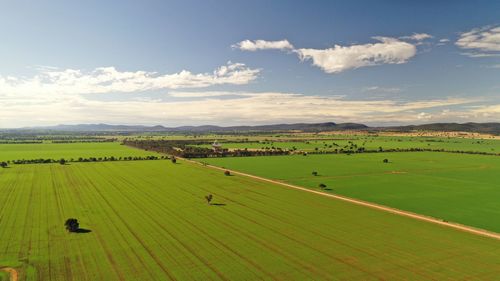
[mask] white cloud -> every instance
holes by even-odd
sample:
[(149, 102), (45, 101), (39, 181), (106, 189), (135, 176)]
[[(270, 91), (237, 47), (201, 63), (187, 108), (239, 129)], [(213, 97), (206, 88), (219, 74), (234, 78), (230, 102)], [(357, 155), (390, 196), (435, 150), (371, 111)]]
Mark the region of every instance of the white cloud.
[(344, 46), (336, 45), (332, 48), (324, 49), (300, 49), (296, 50), (301, 60), (312, 60), (313, 64), (319, 67), (327, 73), (339, 73), (346, 70), (369, 66), (384, 64), (401, 64), (406, 62), (416, 54), (416, 49), (415, 45), (394, 38), (384, 37), (373, 37), (380, 43)]
[(462, 54), (474, 57), (479, 57), (498, 56), (500, 51), (500, 27), (494, 27), (489, 26), (485, 27), (473, 29), (467, 32), (461, 33), (459, 39), (454, 43), (459, 47), (463, 49), (472, 50), (472, 52), (467, 52)]
[(290, 50), (294, 49), (293, 45), (287, 40), (272, 41), (260, 40), (250, 41), (252, 40), (245, 40), (231, 46), (234, 48), (237, 48), (241, 50), (248, 51), (253, 51), (270, 49), (283, 50)]
[(389, 87), (373, 86), (369, 86), (371, 87), (366, 87), (361, 90), (364, 92), (368, 92), (385, 93), (396, 93), (401, 92), (401, 88), (395, 87)]
[(400, 38), (403, 39), (408, 39), (417, 41), (421, 41), (427, 39), (433, 38), (433, 36), (425, 33), (414, 33), (413, 35), (409, 36), (404, 36)]
[(461, 54), (472, 58), (476, 58), (493, 57), (500, 57), (500, 53), (497, 54), (493, 53), (489, 53), (471, 52), (463, 52), (459, 54)]
[(179, 92), (175, 91), (173, 92), (169, 92), (168, 95), (172, 97), (183, 98), (197, 98), (214, 97), (229, 96), (242, 95), (235, 92), (215, 91), (192, 92), (183, 92), (185, 91)]
[(122, 92), (134, 92), (165, 89), (196, 88), (201, 88), (216, 85), (228, 84), (239, 85), (247, 84), (256, 79), (260, 71), (259, 69), (252, 69), (240, 63), (229, 63), (218, 68), (211, 73), (200, 73), (196, 74), (185, 70), (172, 74), (158, 74), (154, 72), (139, 71), (133, 72), (127, 72), (119, 71), (113, 67), (101, 67), (89, 72), (71, 69), (61, 70), (50, 68), (41, 68), (38, 74), (29, 78), (22, 78), (0, 75), (0, 95), (33, 95), (76, 94)]
[(195, 94), (191, 92), (174, 92), (177, 98), (187, 98), (183, 100), (138, 100), (114, 101), (92, 100), (86, 95), (63, 95), (47, 96), (41, 95), (10, 97), (0, 96), (0, 127), (7, 127), (56, 124), (61, 123), (84, 123), (149, 124), (184, 125), (193, 124), (219, 124), (224, 125), (259, 124), (285, 122), (321, 122), (325, 121), (346, 122), (419, 122), (418, 113), (445, 107), (468, 104), (474, 100), (455, 98), (415, 101), (373, 100), (349, 100), (339, 97), (313, 96), (291, 93), (267, 92), (256, 93), (252, 92), (200, 92)]
[(449, 39), (445, 38), (441, 39), (438, 41), (441, 43), (446, 43), (450, 41)]

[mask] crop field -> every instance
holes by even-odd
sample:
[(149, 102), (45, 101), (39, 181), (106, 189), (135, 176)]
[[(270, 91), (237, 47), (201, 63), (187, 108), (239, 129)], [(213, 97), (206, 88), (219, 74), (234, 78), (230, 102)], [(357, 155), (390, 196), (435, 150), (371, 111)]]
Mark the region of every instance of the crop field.
[[(497, 202), (500, 198), (500, 157), (494, 156), (430, 152), (406, 152), (404, 153), (369, 153), (346, 155), (332, 155), (286, 156), (203, 159), (204, 162), (260, 176), (279, 180), (315, 189), (322, 183), (327, 186), (324, 191), (372, 202), (392, 207), (493, 231), (500, 232), (500, 206)], [(389, 163), (382, 163), (385, 158), (389, 159)], [(317, 176), (312, 175), (313, 170), (317, 172)]]
[(16, 160), (23, 159), (37, 159), (41, 158), (48, 159), (57, 159), (64, 158), (68, 160), (72, 158), (76, 159), (80, 157), (86, 158), (91, 157), (108, 157), (112, 156), (117, 157), (140, 156), (158, 155), (157, 153), (140, 150), (121, 145), (117, 142), (97, 142), (95, 143), (51, 143), (29, 144), (0, 144), (0, 161)]
[[(435, 137), (431, 138), (427, 137), (392, 137), (382, 136), (376, 137), (358, 136), (354, 135), (350, 136), (336, 136), (332, 139), (316, 140), (282, 141), (278, 141), (271, 139), (267, 140), (261, 140), (258, 142), (231, 142), (221, 143), (224, 148), (233, 149), (266, 149), (279, 148), (288, 150), (315, 151), (330, 151), (344, 149), (344, 150), (362, 147), (368, 150), (377, 150), (381, 147), (384, 149), (407, 149), (411, 148), (456, 150), (482, 152), (495, 153), (500, 153), (500, 140), (482, 139), (439, 138)], [(202, 147), (210, 147), (210, 145), (198, 145)]]
[[(500, 275), (500, 248), (495, 240), (408, 218), (240, 176), (224, 176), (222, 172), (182, 161), (178, 165), (166, 161), (135, 161), (131, 162), (114, 162), (31, 165), (19, 165), (0, 170), (0, 265), (18, 268), (21, 280), (256, 280), (317, 280), (321, 279), (370, 280), (380, 279), (393, 280), (409, 279), (414, 280), (493, 280)], [(62, 223), (71, 216), (80, 220), (81, 233), (67, 233)], [(209, 206), (203, 197), (213, 193), (213, 204)]]

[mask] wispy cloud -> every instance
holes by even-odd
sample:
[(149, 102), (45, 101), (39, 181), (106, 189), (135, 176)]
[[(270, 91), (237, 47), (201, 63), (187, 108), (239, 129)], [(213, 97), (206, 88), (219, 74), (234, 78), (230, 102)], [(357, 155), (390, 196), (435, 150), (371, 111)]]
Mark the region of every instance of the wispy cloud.
[(154, 72), (138, 71), (133, 72), (127, 71), (120, 71), (113, 67), (101, 67), (88, 72), (72, 69), (61, 70), (52, 68), (41, 68), (35, 76), (27, 78), (22, 77), (0, 76), (0, 94), (8, 95), (59, 94), (81, 94), (123, 92), (136, 92), (165, 89), (198, 88), (227, 84), (240, 85), (247, 84), (257, 78), (260, 71), (259, 69), (252, 69), (241, 63), (229, 63), (219, 67), (211, 73), (194, 73), (185, 70), (171, 74), (159, 74)]
[(497, 27), (487, 26), (486, 27), (478, 28), (473, 29), (467, 32), (461, 33), (459, 39), (455, 43), (459, 48), (466, 49), (472, 51), (461, 53), (471, 57), (485, 57), (500, 56), (500, 26)]
[(114, 101), (92, 100), (86, 95), (63, 95), (47, 97), (41, 96), (0, 98), (0, 127), (6, 127), (30, 125), (43, 125), (59, 123), (90, 123), (95, 122), (178, 125), (189, 124), (219, 124), (223, 125), (252, 124), (283, 122), (320, 122), (325, 121), (348, 122), (419, 122), (419, 113), (450, 106), (466, 105), (476, 101), (471, 99), (451, 98), (416, 101), (372, 100), (350, 100), (340, 97), (334, 97), (275, 92), (195, 92), (174, 92), (174, 96), (181, 100), (138, 100)]
[(401, 88), (395, 87), (388, 87), (374, 86), (370, 86), (362, 89), (363, 92), (367, 92), (386, 93), (396, 93), (401, 92)]
[(404, 39), (406, 39), (418, 41), (424, 41), (422, 40), (433, 38), (433, 36), (429, 34), (425, 33), (413, 33), (413, 35), (409, 36), (404, 36), (399, 38)]
[(246, 51), (269, 50), (267, 49), (286, 50), (290, 50), (294, 49), (293, 45), (287, 40), (272, 41), (260, 40), (250, 41), (252, 40), (244, 40), (240, 42), (231, 46), (235, 48)]

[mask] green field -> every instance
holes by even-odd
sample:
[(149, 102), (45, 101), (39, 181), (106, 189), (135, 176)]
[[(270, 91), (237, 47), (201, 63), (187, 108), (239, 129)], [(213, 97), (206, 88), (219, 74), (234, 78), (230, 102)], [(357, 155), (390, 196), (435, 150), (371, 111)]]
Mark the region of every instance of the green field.
[[(471, 151), (494, 153), (500, 153), (500, 141), (488, 139), (484, 140), (479, 139), (424, 137), (393, 137), (381, 136), (373, 137), (352, 135), (354, 136), (332, 136), (337, 138), (326, 140), (305, 140), (290, 142), (292, 141), (277, 141), (271, 139), (267, 141), (240, 143), (233, 142), (221, 143), (224, 148), (233, 149), (266, 149), (279, 148), (289, 150), (297, 149), (303, 151), (328, 151), (344, 149), (344, 150), (353, 149), (357, 147), (363, 147), (367, 150), (377, 150), (381, 147), (384, 149), (407, 149), (411, 148), (456, 150)], [(210, 145), (198, 145), (202, 147), (210, 147)]]
[(108, 157), (112, 156), (117, 157), (140, 156), (158, 155), (157, 153), (140, 150), (128, 147), (116, 142), (98, 142), (94, 143), (52, 143), (30, 144), (0, 144), (0, 161), (28, 159), (37, 159), (41, 158), (46, 159), (57, 159), (64, 158), (69, 161), (72, 158), (77, 159), (80, 157), (84, 158), (93, 157)]
[[(265, 177), (276, 179), (319, 190), (319, 183), (325, 183), (329, 192), (393, 207), (493, 231), (500, 232), (500, 203), (500, 157), (496, 156), (475, 155), (429, 152), (407, 152), (403, 153), (370, 153), (347, 155), (333, 155), (285, 156), (205, 159), (201, 161)], [(386, 164), (381, 161), (387, 157), (391, 162)], [(318, 172), (319, 176), (313, 176), (312, 171)]]
[[(239, 176), (224, 176), (222, 172), (187, 163), (173, 164), (168, 161), (135, 161), (129, 162), (75, 163), (70, 164), (20, 165), (0, 170), (0, 266), (14, 266), (20, 270), (21, 280), (247, 280), (320, 280), (331, 279), (354, 280), (465, 280), (494, 280), (500, 277), (500, 248), (495, 240), (408, 218), (348, 203)], [(87, 233), (66, 233), (63, 224), (68, 217), (79, 218), (81, 227), (92, 231)], [(216, 205), (208, 205), (203, 198), (208, 193), (214, 194)]]
[(0, 281), (9, 281), (9, 274), (7, 272), (1, 271), (0, 272)]

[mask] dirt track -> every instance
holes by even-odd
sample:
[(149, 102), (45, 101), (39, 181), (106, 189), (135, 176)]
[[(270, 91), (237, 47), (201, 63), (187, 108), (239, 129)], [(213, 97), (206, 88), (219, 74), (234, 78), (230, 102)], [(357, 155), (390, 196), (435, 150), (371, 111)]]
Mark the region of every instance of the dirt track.
[(498, 233), (463, 225), (444, 221), (431, 217), (426, 216), (385, 206), (360, 200), (332, 194), (319, 191), (313, 190), (307, 188), (286, 183), (253, 175), (211, 165), (207, 165), (193, 160), (183, 159), (182, 160), (204, 166), (210, 168), (223, 171), (230, 171), (232, 174), (244, 176), (262, 181), (276, 184), (290, 188), (312, 193), (356, 204), (404, 216), (448, 227), (478, 235), (492, 238), (500, 240), (500, 234)]
[(16, 270), (13, 268), (7, 267), (3, 267), (5, 268), (0, 268), (1, 271), (4, 271), (9, 273), (10, 275), (10, 281), (18, 281), (18, 274), (17, 270)]

